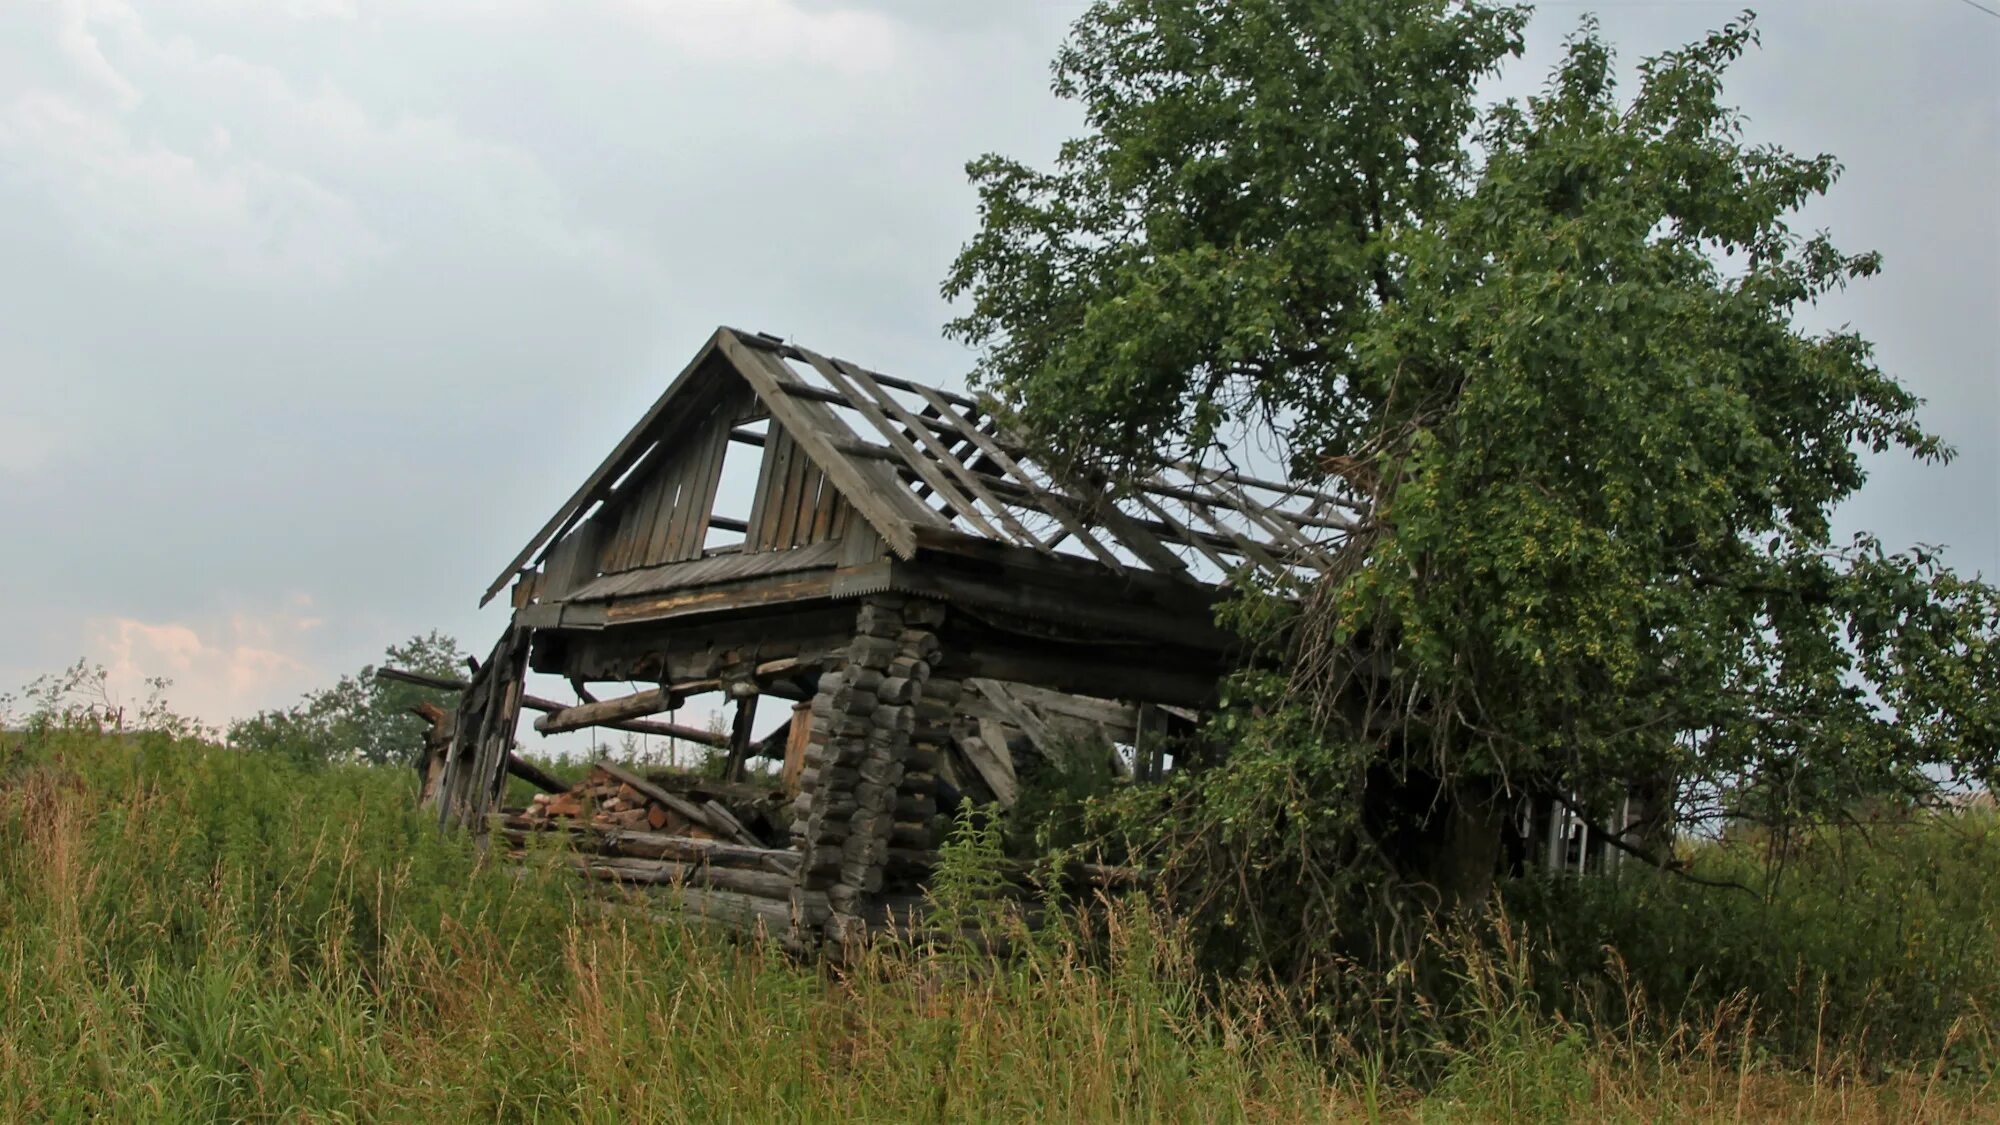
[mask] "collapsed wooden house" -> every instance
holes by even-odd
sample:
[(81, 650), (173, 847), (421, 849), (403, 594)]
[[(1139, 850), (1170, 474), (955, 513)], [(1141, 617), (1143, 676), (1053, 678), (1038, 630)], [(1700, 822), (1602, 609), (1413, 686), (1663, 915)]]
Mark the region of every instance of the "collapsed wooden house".
[[(1243, 569), (1304, 573), (1323, 568), (1349, 524), (1349, 500), (1236, 472), (1187, 465), (1123, 488), (1053, 474), (992, 409), (965, 395), (880, 374), (760, 334), (717, 330), (663, 395), (486, 590), (487, 601), (511, 586), (513, 621), (466, 689), (426, 789), (444, 821), (519, 833), (528, 822), (497, 810), (523, 705), (544, 711), (534, 727), (548, 734), (596, 725), (692, 737), (727, 749), (726, 782), (740, 782), (753, 755), (779, 756), (786, 803), (781, 839), (758, 838), (716, 803), (616, 783), (650, 811), (665, 795), (689, 807), (631, 830), (677, 829), (707, 847), (648, 839), (649, 854), (680, 875), (671, 889), (700, 913), (767, 930), (800, 947), (855, 941), (923, 888), (941, 838), (941, 793), (1011, 801), (1021, 758), (1096, 739), (1104, 766), (1142, 783), (1167, 768), (1159, 734), (1205, 709), (1232, 659), (1232, 638), (1212, 622), (1214, 604)], [(711, 735), (655, 719), (701, 693), (719, 693), (735, 706), (730, 731)], [(568, 679), (579, 701), (565, 705), (524, 695), (528, 670)], [(753, 739), (754, 709), (768, 696), (793, 705), (779, 731)], [(651, 685), (615, 698), (597, 698), (603, 684)], [(757, 878), (716, 878), (724, 864)], [(748, 510), (727, 510), (747, 483)]]

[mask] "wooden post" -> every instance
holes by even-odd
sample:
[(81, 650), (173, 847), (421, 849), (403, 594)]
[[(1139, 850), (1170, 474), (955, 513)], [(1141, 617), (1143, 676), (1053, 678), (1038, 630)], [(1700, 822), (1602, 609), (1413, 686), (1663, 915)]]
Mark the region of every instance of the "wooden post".
[(786, 795), (795, 799), (799, 792), (801, 775), (804, 768), (806, 754), (812, 732), (812, 705), (809, 701), (795, 704), (786, 742), (781, 773), (781, 784)]
[(739, 698), (736, 703), (730, 742), (730, 749), (723, 779), (732, 782), (740, 781), (751, 749), (753, 723), (759, 697), (756, 693)]
[(1552, 796), (1548, 799), (1549, 812), (1547, 828), (1545, 867), (1552, 874), (1559, 873), (1564, 869), (1566, 860), (1566, 815), (1560, 802)]

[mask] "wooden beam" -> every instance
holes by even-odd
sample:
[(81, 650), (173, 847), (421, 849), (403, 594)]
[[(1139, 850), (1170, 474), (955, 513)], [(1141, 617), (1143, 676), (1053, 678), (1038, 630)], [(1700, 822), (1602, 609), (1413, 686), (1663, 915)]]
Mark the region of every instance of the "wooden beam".
[(1165, 667), (1155, 663), (1123, 663), (1116, 656), (1066, 653), (1030, 643), (1008, 644), (993, 640), (955, 643), (953, 650), (971, 676), (1041, 686), (1056, 690), (1205, 709), (1213, 705), (1217, 680), (1228, 667), (1220, 662), (1212, 668)]
[[(1311, 566), (1323, 574), (1329, 572), (1331, 567), (1324, 548), (1304, 537), (1295, 525), (1283, 518), (1291, 515), (1280, 510), (1273, 510), (1259, 504), (1240, 489), (1225, 481), (1218, 483), (1200, 478), (1194, 478), (1201, 486), (1236, 500), (1233, 508), (1275, 536), (1280, 542), (1289, 541), (1292, 549)], [(1214, 524), (1213, 518), (1206, 515), (1204, 509), (1204, 517)]]
[(725, 330), (718, 330), (709, 340), (608, 456), (489, 586), (480, 600), (481, 607), (507, 585), (543, 544), (567, 531), (572, 520), (597, 499), (650, 444), (656, 424), (662, 421), (671, 402), (695, 381), (699, 372), (714, 353)]
[(535, 722), (535, 729), (545, 735), (565, 732), (622, 720), (642, 718), (673, 709), (679, 705), (679, 699), (664, 688), (653, 688), (622, 697), (595, 703), (577, 705), (546, 714)]
[(924, 480), (948, 503), (983, 533), (993, 538), (1004, 538), (1001, 532), (980, 515), (974, 502), (960, 491), (943, 472), (908, 439), (869, 396), (861, 392), (851, 380), (824, 357), (810, 352), (803, 352), (806, 361), (843, 395), (850, 406), (859, 412)]
[[(1019, 487), (1027, 492), (1035, 508), (1055, 518), (1069, 534), (1073, 535), (1101, 562), (1120, 575), (1127, 573), (1123, 561), (1095, 538), (1072, 511), (1067, 500), (1048, 491), (1009, 454), (970, 420), (961, 418), (941, 394), (929, 388), (919, 387), (917, 391), (942, 417), (954, 424), (961, 434), (1004, 471), (1014, 477)], [(1052, 553), (1049, 544), (1043, 546), (1046, 553)]]
[(1362, 502), (1344, 498), (1302, 485), (1266, 480), (1232, 470), (1210, 468), (1180, 461), (1175, 466), (1192, 478), (1207, 474), (1239, 484), (1264, 489), (1285, 495), (1309, 498), (1319, 503), (1344, 507), (1364, 515), (1370, 511), (1370, 506)]
[(993, 706), (1005, 720), (1021, 730), (1046, 754), (1053, 753), (1057, 739), (1054, 733), (1033, 710), (1004, 684), (988, 679), (972, 679), (966, 681), (967, 686), (971, 686)]
[[(1044, 553), (1049, 553), (1035, 535), (1017, 521), (1008, 509), (987, 492), (978, 475), (970, 471), (951, 450), (930, 433), (927, 419), (921, 419), (884, 391), (867, 371), (849, 367), (845, 372), (882, 407), (902, 423), (973, 496), (985, 504), (1018, 540)], [(937, 428), (961, 442), (969, 438), (960, 428), (946, 425)], [(839, 361), (832, 361), (833, 370), (842, 370)]]
[(519, 778), (547, 793), (560, 793), (568, 790), (568, 785), (533, 763), (521, 758), (510, 751), (506, 759), (506, 769), (509, 774)]
[(594, 768), (602, 770), (614, 779), (631, 787), (642, 795), (667, 807), (690, 822), (704, 825), (721, 834), (736, 838), (737, 842), (759, 848), (763, 844), (731, 817), (718, 817), (708, 808), (698, 806), (605, 758), (594, 763)]
[[(907, 559), (916, 552), (912, 529), (925, 519), (908, 511), (912, 507), (943, 521), (897, 485), (865, 471), (835, 445), (834, 431), (821, 423), (837, 423), (837, 419), (817, 417), (787, 393), (790, 386), (801, 383), (795, 374), (784, 368), (769, 350), (751, 347), (733, 333), (723, 333), (718, 339), (723, 352), (758, 392), (775, 423), (785, 426), (793, 440), (801, 445), (896, 554)], [(909, 501), (903, 506), (890, 499), (893, 493)]]
[(1014, 771), (1009, 750), (1003, 741), (998, 745), (992, 745), (981, 735), (966, 735), (954, 740), (954, 747), (992, 791), (998, 804), (1003, 808), (1011, 808), (1018, 798), (1019, 784)]
[(772, 862), (795, 870), (801, 857), (794, 850), (747, 846), (726, 841), (702, 839), (661, 832), (609, 829), (572, 821), (531, 819), (518, 814), (498, 813), (489, 818), (489, 825), (502, 832), (509, 843), (523, 843), (535, 834), (566, 835), (578, 850), (640, 858), (670, 859), (716, 867), (749, 868), (768, 867)]
[(740, 782), (752, 745), (752, 730), (758, 697), (753, 694), (736, 699), (730, 742), (730, 750), (724, 773), (724, 780), (728, 782)]
[[(705, 730), (668, 723), (632, 719), (594, 724), (613, 730), (680, 739), (718, 747), (727, 745), (724, 737)], [(378, 679), (415, 684), (440, 690), (463, 691), (467, 686), (465, 681), (390, 668), (381, 668), (375, 673)], [(531, 695), (522, 695), (521, 706), (546, 714), (562, 713), (574, 706)]]
[(1259, 543), (1226, 524), (1216, 516), (1210, 505), (1191, 501), (1187, 507), (1216, 532), (1223, 535), (1236, 545), (1240, 553), (1246, 558), (1269, 571), (1275, 577), (1284, 577), (1290, 573), (1290, 568), (1280, 562)]
[(1187, 526), (1176, 518), (1144, 492), (1136, 493), (1136, 498), (1141, 505), (1169, 527), (1185, 542), (1194, 547), (1228, 577), (1238, 566), (1219, 555), (1214, 545), (1208, 542), (1208, 537)]

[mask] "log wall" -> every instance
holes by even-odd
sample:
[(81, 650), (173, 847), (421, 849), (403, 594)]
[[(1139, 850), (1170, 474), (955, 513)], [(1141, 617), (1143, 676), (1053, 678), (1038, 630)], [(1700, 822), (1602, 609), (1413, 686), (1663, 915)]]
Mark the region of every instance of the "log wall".
[[(930, 729), (917, 741), (918, 715), (940, 649), (935, 631), (945, 618), (942, 603), (878, 593), (865, 599), (857, 614), (854, 635), (825, 672), (811, 706), (812, 731), (807, 740), (800, 795), (794, 805), (793, 842), (802, 854), (800, 882), (794, 893), (795, 917), (806, 926), (819, 921), (827, 944), (837, 956), (866, 937), (866, 901), (883, 890), (892, 841), (929, 847), (929, 826), (914, 819), (921, 806), (904, 800), (925, 786), (935, 767), (935, 746)], [(806, 909), (815, 893), (825, 893), (828, 910), (822, 921)]]

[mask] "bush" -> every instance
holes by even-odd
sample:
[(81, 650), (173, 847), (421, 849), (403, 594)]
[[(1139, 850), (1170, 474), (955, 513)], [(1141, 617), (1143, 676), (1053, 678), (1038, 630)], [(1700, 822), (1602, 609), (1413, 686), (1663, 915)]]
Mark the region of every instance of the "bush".
[[(1759, 1044), (1797, 1064), (1823, 1066), (1836, 1059), (1867, 1070), (1932, 1065), (1942, 1056), (1958, 1070), (1989, 1069), (1995, 1064), (1993, 1022), (2000, 1014), (2000, 823), (1988, 810), (1818, 830), (1800, 841), (1778, 862), (1756, 841), (1708, 842), (1693, 849), (1693, 874), (1746, 887), (1742, 892), (1702, 886), (1629, 865), (1618, 878), (1529, 881), (1512, 888), (1507, 900), (1515, 917), (1546, 934), (1539, 956), (1547, 979), (1569, 979), (1624, 1018), (1643, 1016), (1658, 1022), (1739, 1008), (1747, 1035), (1754, 1020)], [(1633, 989), (1646, 998), (1644, 1012), (1629, 1012), (1621, 996)]]

